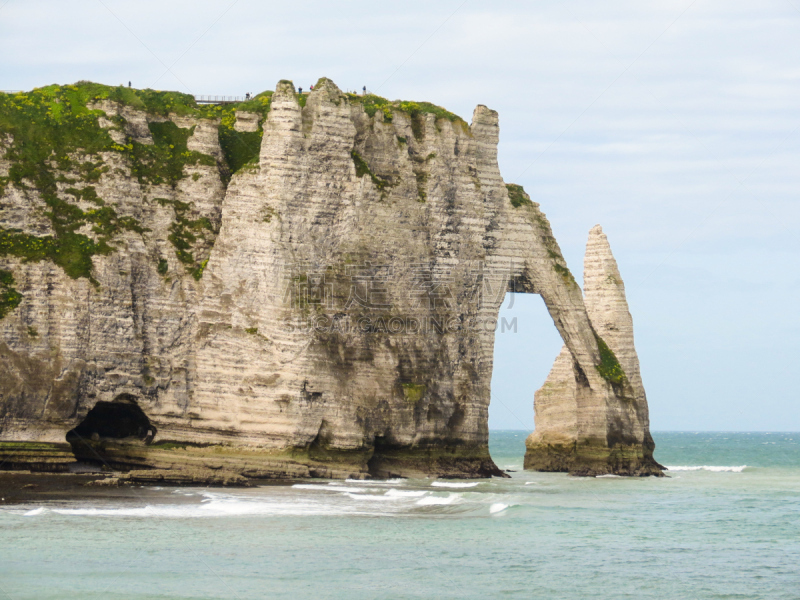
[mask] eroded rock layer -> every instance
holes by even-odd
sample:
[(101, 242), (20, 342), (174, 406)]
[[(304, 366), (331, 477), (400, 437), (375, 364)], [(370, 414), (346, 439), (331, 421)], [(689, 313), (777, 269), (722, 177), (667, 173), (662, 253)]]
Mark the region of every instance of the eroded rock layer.
[[(36, 443), (69, 441), (79, 458), (130, 469), (224, 470), (249, 477), (500, 476), (488, 453), (488, 415), (495, 321), (506, 290), (541, 294), (566, 345), (559, 369), (581, 382), (564, 404), (541, 402), (541, 410), (571, 421), (560, 449), (578, 441), (591, 450), (574, 452), (563, 468), (577, 472), (631, 472), (631, 462), (619, 461), (619, 452), (651, 456), (644, 395), (631, 347), (609, 333), (607, 343), (619, 351), (624, 380), (608, 364), (598, 319), (616, 323), (622, 303), (597, 301), (592, 314), (567, 267), (544, 214), (519, 186), (504, 184), (497, 165), (498, 115), (478, 105), (470, 125), (440, 107), (343, 94), (331, 81), (322, 78), (311, 94), (297, 95), (291, 82), (280, 82), (272, 95), (261, 95), (238, 110), (202, 109), (148, 92), (104, 91), (79, 85), (39, 93), (56, 133), (76, 119), (94, 136), (33, 156), (21, 138), (27, 131), (13, 115), (0, 120), (0, 294), (0, 441), (14, 442), (15, 457), (34, 451)], [(4, 112), (13, 100), (1, 97)], [(29, 164), (50, 165), (35, 172)]]

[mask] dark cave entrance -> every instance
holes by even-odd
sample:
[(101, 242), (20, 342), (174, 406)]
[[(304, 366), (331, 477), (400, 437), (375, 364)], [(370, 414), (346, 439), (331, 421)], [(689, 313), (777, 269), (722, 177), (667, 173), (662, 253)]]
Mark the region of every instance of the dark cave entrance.
[(154, 437), (156, 430), (146, 415), (138, 405), (135, 398), (128, 394), (122, 394), (110, 402), (100, 401), (90, 410), (82, 422), (76, 427), (67, 433), (66, 440), (74, 447), (76, 443), (91, 441), (133, 439), (148, 442)]

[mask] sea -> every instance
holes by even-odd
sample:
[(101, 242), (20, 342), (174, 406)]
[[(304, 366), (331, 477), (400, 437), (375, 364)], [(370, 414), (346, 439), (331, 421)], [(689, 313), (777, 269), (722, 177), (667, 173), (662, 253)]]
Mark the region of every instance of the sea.
[(670, 468), (666, 478), (579, 477), (522, 471), (525, 431), (493, 431), (490, 446), (494, 461), (511, 475), (510, 479), (459, 481), (448, 480), (314, 481), (240, 489), (134, 487), (113, 498), (80, 498), (0, 507), (0, 598), (12, 600), (81, 599), (432, 599), (544, 598), (549, 599), (800, 599), (800, 433), (654, 433), (657, 460)]

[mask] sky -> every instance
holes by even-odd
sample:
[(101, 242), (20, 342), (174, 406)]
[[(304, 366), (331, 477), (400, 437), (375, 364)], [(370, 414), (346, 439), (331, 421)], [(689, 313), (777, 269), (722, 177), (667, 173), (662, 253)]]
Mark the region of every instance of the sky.
[[(86, 80), (199, 94), (238, 95), (270, 89), (283, 77), (305, 88), (327, 75), (344, 90), (367, 89), (388, 98), (432, 101), (470, 120), (475, 105), (484, 104), (500, 112), (500, 167), (506, 182), (522, 184), (546, 213), (572, 271), (579, 276), (588, 230), (599, 222), (607, 234), (625, 280), (653, 430), (800, 431), (800, 343), (800, 207), (796, 198), (800, 185), (800, 0), (503, 1), (447, 0), (432, 2), (199, 0), (71, 0), (0, 0), (0, 89), (15, 90)], [(497, 334), (489, 427), (532, 430), (534, 392), (543, 382), (562, 343), (539, 297), (517, 295), (501, 315), (518, 321), (517, 333)]]

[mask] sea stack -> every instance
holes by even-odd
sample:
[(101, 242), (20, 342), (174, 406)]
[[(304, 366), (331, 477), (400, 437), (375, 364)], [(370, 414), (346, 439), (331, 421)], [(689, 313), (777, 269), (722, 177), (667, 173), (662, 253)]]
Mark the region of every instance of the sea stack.
[(598, 224), (589, 233), (584, 263), (584, 302), (603, 358), (597, 369), (605, 375), (603, 387), (610, 386), (620, 403), (608, 406), (605, 414), (596, 413), (588, 420), (584, 407), (588, 398), (606, 393), (603, 389), (593, 391), (591, 381), (575, 362), (566, 346), (562, 348), (545, 383), (535, 394), (534, 406), (536, 430), (526, 441), (525, 469), (544, 471), (563, 471), (578, 475), (618, 474), (625, 475), (662, 475), (661, 467), (653, 458), (654, 443), (650, 434), (647, 402), (634, 343), (633, 324), (626, 298), (624, 284), (607, 238)]

